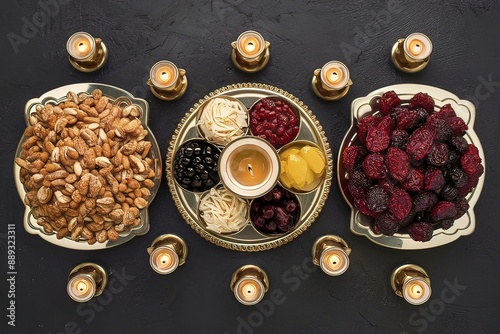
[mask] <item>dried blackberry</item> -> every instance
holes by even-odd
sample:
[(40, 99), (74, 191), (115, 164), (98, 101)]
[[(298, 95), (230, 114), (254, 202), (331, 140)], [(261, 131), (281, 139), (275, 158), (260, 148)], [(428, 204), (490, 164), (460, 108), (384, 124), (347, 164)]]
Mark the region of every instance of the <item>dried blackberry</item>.
[(365, 198), (366, 194), (366, 188), (358, 185), (349, 180), (348, 185), (348, 189), (351, 195), (355, 198)]
[(379, 186), (374, 186), (368, 190), (366, 194), (366, 202), (369, 210), (376, 213), (380, 213), (386, 210), (388, 205), (389, 195), (384, 189)]
[(416, 211), (412, 208), (406, 217), (402, 220), (397, 223), (402, 227), (406, 226), (413, 222), (416, 214)]
[(450, 140), (453, 136), (453, 132), (452, 130), (446, 121), (438, 117), (437, 118), (437, 114), (432, 114), (434, 115), (429, 116), (424, 126), (427, 129), (432, 132), (435, 140), (444, 142)]
[(426, 155), (431, 147), (433, 143), (433, 133), (423, 127), (421, 127), (413, 132), (409, 137), (407, 145), (406, 150), (410, 155), (412, 159), (417, 161), (423, 159)]
[(448, 161), (446, 165), (447, 168), (450, 168), (454, 166), (459, 162), (460, 158), (460, 156), (455, 150), (451, 149), (450, 151), (449, 149)]
[(441, 221), (445, 219), (454, 218), (457, 214), (457, 210), (455, 205), (453, 202), (445, 201), (440, 201), (432, 208), (429, 215), (432, 222), (437, 222)]
[(455, 187), (449, 184), (445, 184), (442, 188), (440, 192), (440, 195), (447, 201), (453, 201), (458, 195), (458, 189)]
[(466, 185), (460, 188), (458, 188), (459, 195), (464, 196), (470, 192), (475, 187), (476, 187), (479, 181), (480, 176), (482, 175), (484, 171), (484, 167), (482, 165), (478, 165), (476, 172), (471, 175), (468, 176), (468, 181)]
[(410, 166), (410, 160), (408, 154), (402, 150), (394, 147), (390, 147), (387, 152), (386, 157), (389, 172), (394, 179), (402, 183), (406, 178), (408, 174)]
[(451, 146), (460, 154), (462, 155), (463, 154), (468, 150), (468, 144), (464, 137), (458, 136), (454, 136), (450, 141)]
[(454, 219), (458, 219), (464, 215), (470, 207), (467, 200), (466, 201), (465, 197), (460, 197), (455, 200), (455, 207), (457, 211), (457, 213), (454, 218)]
[(386, 92), (379, 98), (378, 103), (378, 107), (380, 114), (384, 115), (388, 115), (391, 111), (394, 108), (400, 105), (401, 101), (397, 94), (393, 91), (390, 91)]
[(355, 205), (362, 214), (373, 217), (377, 217), (379, 214), (374, 212), (368, 208), (367, 202), (365, 198), (354, 198), (354, 203)]
[(349, 181), (358, 186), (360, 186), (364, 188), (368, 188), (372, 185), (372, 181), (367, 177), (361, 169), (354, 169), (349, 175)]
[(399, 189), (393, 193), (390, 197), (388, 203), (388, 208), (397, 221), (401, 221), (409, 214), (413, 204), (410, 196), (404, 189)]
[(426, 93), (419, 92), (412, 97), (409, 104), (410, 105), (410, 109), (414, 109), (421, 108), (425, 109), (428, 113), (432, 113), (434, 110), (434, 101), (432, 97), (431, 97)]
[(407, 132), (404, 130), (393, 130), (390, 137), (390, 146), (398, 148), (404, 150), (406, 150), (406, 148), (409, 136)]
[(410, 168), (408, 175), (406, 179), (402, 184), (403, 188), (408, 191), (419, 192), (424, 186), (424, 174), (419, 170), (414, 168)]
[(387, 212), (377, 217), (374, 224), (376, 228), (377, 228), (379, 232), (385, 235), (392, 235), (395, 233), (397, 233), (400, 227), (396, 220), (395, 219), (392, 215)]
[(459, 167), (453, 167), (448, 171), (448, 175), (455, 186), (455, 187), (460, 188), (466, 185), (468, 181), (468, 176), (464, 170)]
[(427, 190), (439, 190), (445, 183), (444, 175), (443, 174), (441, 170), (436, 168), (428, 168), (426, 172), (425, 171), (424, 184), (424, 188)]
[(419, 117), (419, 124), (425, 123), (429, 114), (424, 108), (418, 108), (414, 109), (417, 113)]
[(448, 145), (444, 143), (439, 142), (435, 142), (430, 149), (426, 157), (426, 160), (428, 163), (438, 167), (444, 166), (449, 160), (449, 152)]
[(455, 219), (451, 218), (443, 220), (440, 222), (440, 226), (443, 230), (447, 230), (453, 226)]
[(428, 191), (423, 191), (413, 197), (413, 206), (416, 212), (427, 211), (431, 209), (437, 202), (438, 201), (438, 197), (436, 193)]
[(433, 233), (433, 228), (431, 224), (427, 222), (414, 222), (407, 227), (407, 231), (410, 236), (413, 240), (423, 242), (431, 240)]
[(364, 172), (368, 178), (373, 179), (377, 179), (384, 178), (387, 172), (387, 168), (385, 163), (385, 159), (383, 155), (379, 153), (372, 153), (367, 156), (363, 161), (362, 166)]

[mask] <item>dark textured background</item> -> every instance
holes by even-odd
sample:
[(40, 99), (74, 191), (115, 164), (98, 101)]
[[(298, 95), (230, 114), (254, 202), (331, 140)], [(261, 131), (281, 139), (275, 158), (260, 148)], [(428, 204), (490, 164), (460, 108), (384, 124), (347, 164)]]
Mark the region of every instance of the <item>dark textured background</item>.
[[(240, 323), (239, 333), (400, 333), (498, 333), (500, 309), (500, 256), (498, 215), (500, 147), (499, 125), (500, 83), (500, 4), (494, 0), (472, 1), (396, 1), (399, 11), (375, 25), (374, 16), (388, 9), (385, 1), (245, 1), (241, 0), (189, 1), (64, 1), (41, 29), (14, 50), (7, 37), (8, 33), (22, 34), (23, 18), (29, 19), (43, 7), (36, 1), (19, 0), (5, 2), (0, 13), (1, 43), (0, 165), (1, 169), (0, 234), (2, 277), (6, 275), (6, 223), (17, 224), (16, 331), (6, 325), (7, 287), (3, 277), (0, 293), (1, 333), (237, 333)], [(150, 209), (151, 229), (149, 233), (114, 249), (89, 252), (62, 249), (25, 232), (22, 223), (24, 207), (15, 190), (12, 169), (15, 149), (24, 128), (23, 108), (26, 101), (56, 87), (77, 82), (99, 82), (118, 86), (148, 100), (152, 111), (150, 125), (164, 155), (176, 124), (196, 101), (217, 88), (237, 82), (260, 82), (277, 86), (297, 96), (309, 106), (323, 126), (335, 156), (348, 124), (351, 101), (380, 87), (400, 83), (417, 83), (437, 86), (474, 101), (478, 109), (475, 129), (486, 153), (486, 182), (476, 208), (477, 227), (473, 234), (436, 249), (417, 251), (401, 251), (384, 248), (351, 233), (348, 224), (350, 210), (342, 198), (335, 181), (323, 212), (311, 228), (290, 244), (262, 253), (240, 253), (217, 247), (198, 236), (182, 219), (175, 207), (165, 181)], [(67, 276), (72, 267), (83, 261), (97, 261), (114, 273), (123, 272), (134, 277), (108, 300), (97, 301), (93, 310), (91, 304), (76, 304), (65, 294)], [(282, 290), (285, 301), (263, 316), (259, 308), (240, 306), (229, 289), (229, 279), (235, 268), (248, 263), (258, 264), (268, 272), (272, 290)], [(290, 271), (310, 256), (310, 248), (315, 239), (327, 233), (341, 234), (353, 249), (350, 269), (341, 277), (330, 277), (317, 270), (302, 278)], [(423, 265), (432, 279), (433, 295), (426, 305), (415, 308), (393, 294), (389, 284), (389, 276), (394, 267), (408, 261)], [(102, 70), (91, 74), (78, 73), (68, 64), (65, 41), (74, 32), (83, 30), (104, 39), (110, 50), (109, 61)], [(230, 60), (230, 44), (243, 30), (256, 29), (271, 43), (271, 61), (263, 71), (249, 75), (236, 70)], [(432, 60), (423, 72), (411, 74), (400, 73), (390, 62), (390, 50), (395, 40), (416, 31), (428, 33), (434, 45)], [(164, 102), (154, 98), (145, 85), (150, 66), (160, 59), (168, 59), (187, 70), (189, 81), (187, 93), (176, 102)], [(345, 62), (349, 67), (354, 84), (346, 97), (339, 102), (325, 102), (316, 97), (310, 88), (311, 72), (333, 58)], [(188, 262), (171, 275), (157, 276), (149, 266), (146, 249), (154, 238), (163, 233), (174, 233), (183, 237), (189, 245)], [(442, 303), (441, 294), (453, 280), (466, 287), (452, 302)], [(350, 54), (341, 52), (346, 43), (357, 49)], [(493, 85), (484, 86), (489, 77)]]

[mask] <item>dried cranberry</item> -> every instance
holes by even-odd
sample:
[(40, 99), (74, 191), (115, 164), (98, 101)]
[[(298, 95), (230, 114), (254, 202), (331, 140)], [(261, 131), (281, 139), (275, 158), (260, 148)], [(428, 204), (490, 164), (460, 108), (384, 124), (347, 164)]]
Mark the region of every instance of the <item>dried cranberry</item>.
[(366, 145), (367, 149), (371, 152), (380, 152), (386, 149), (389, 145), (390, 141), (390, 137), (389, 132), (379, 129), (376, 127), (370, 127), (366, 136)]
[(454, 219), (458, 219), (464, 215), (467, 211), (469, 209), (469, 205), (467, 199), (466, 201), (465, 197), (461, 197), (455, 200), (455, 205), (457, 212), (457, 213), (454, 218)]
[(427, 191), (423, 191), (413, 197), (413, 202), (414, 208), (416, 212), (427, 211), (431, 209), (437, 202), (438, 200), (438, 195), (433, 192)]
[(384, 189), (389, 195), (392, 195), (398, 188), (390, 178), (386, 177), (378, 180), (378, 185)]
[(457, 210), (455, 205), (453, 202), (445, 201), (440, 201), (431, 209), (430, 214), (431, 221), (436, 222), (446, 219), (450, 218), (454, 218), (457, 214)]
[(373, 217), (377, 217), (378, 215), (378, 213), (374, 212), (368, 208), (368, 206), (367, 202), (365, 198), (354, 198), (354, 203), (358, 210), (365, 215)]
[(435, 142), (430, 149), (426, 157), (426, 159), (428, 163), (438, 167), (444, 166), (448, 162), (449, 156), (449, 152), (448, 145), (444, 143), (439, 142)]
[(388, 168), (391, 175), (394, 179), (402, 183), (406, 178), (408, 174), (410, 166), (410, 162), (408, 154), (402, 150), (391, 146), (388, 150), (386, 155)]
[(366, 156), (367, 152), (365, 148), (361, 146), (355, 145), (351, 145), (353, 146), (349, 146), (344, 150), (343, 155), (343, 163), (346, 170), (346, 171), (350, 172), (356, 165), (356, 164), (360, 162), (364, 156)]
[(418, 161), (424, 158), (433, 144), (433, 134), (428, 130), (422, 127), (413, 132), (409, 138), (406, 150), (414, 160)]
[(400, 105), (401, 101), (397, 94), (393, 91), (390, 91), (386, 92), (379, 98), (378, 103), (378, 108), (381, 114), (384, 115), (388, 115), (391, 111), (394, 108)]
[(366, 144), (366, 139), (368, 131), (369, 128), (375, 126), (380, 120), (381, 119), (379, 115), (378, 114), (376, 115), (369, 115), (364, 117), (360, 120), (358, 122), (358, 131), (357, 133), (359, 141), (363, 144)]
[(469, 175), (471, 175), (475, 173), (481, 163), (481, 159), (479, 156), (479, 152), (477, 148), (473, 144), (469, 144), (467, 151), (462, 155), (461, 160), (461, 164), (464, 171)]
[(446, 122), (446, 121), (438, 117), (437, 114), (433, 114), (428, 118), (426, 123), (425, 123), (424, 127), (433, 133), (434, 139), (438, 141), (446, 141), (450, 140), (453, 136), (453, 132), (449, 125)]
[(427, 222), (414, 222), (407, 227), (407, 231), (410, 236), (413, 240), (423, 242), (431, 240), (433, 233), (433, 228), (431, 224)]
[(406, 191), (402, 189), (398, 189), (389, 199), (388, 203), (388, 207), (389, 211), (393, 214), (397, 221), (401, 221), (409, 214), (413, 204), (410, 195)]
[(383, 155), (379, 153), (372, 153), (367, 156), (363, 161), (362, 166), (363, 170), (367, 176), (371, 179), (375, 179), (384, 178), (387, 172), (387, 168), (385, 164), (385, 160)]
[(434, 100), (427, 93), (419, 92), (412, 97), (410, 101), (410, 109), (414, 109), (421, 108), (425, 109), (428, 113), (432, 113), (434, 110)]
[(417, 191), (423, 190), (422, 189), (424, 185), (424, 174), (419, 170), (414, 168), (410, 168), (407, 178), (402, 184), (403, 188), (408, 191), (419, 192)]
[(396, 129), (400, 130), (404, 130), (413, 128), (418, 125), (420, 119), (419, 116), (418, 112), (414, 110), (410, 110), (406, 108), (397, 108), (395, 111), (396, 125)]
[(425, 171), (424, 188), (427, 190), (438, 190), (445, 184), (445, 180), (443, 174), (441, 170), (436, 168), (428, 168), (426, 172)]

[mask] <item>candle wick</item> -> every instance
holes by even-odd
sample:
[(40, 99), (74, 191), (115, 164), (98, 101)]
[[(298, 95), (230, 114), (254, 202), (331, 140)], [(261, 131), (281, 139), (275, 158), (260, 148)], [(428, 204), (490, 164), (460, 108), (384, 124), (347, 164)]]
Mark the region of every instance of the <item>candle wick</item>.
[(254, 176), (253, 170), (251, 164), (248, 164), (247, 168), (252, 177)]

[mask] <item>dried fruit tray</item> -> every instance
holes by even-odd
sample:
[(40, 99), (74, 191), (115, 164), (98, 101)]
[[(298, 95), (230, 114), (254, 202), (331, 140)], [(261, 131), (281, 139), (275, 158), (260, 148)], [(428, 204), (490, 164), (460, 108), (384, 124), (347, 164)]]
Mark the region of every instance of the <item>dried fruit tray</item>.
[[(215, 90), (196, 103), (180, 122), (172, 137), (166, 159), (166, 176), (173, 199), (181, 215), (192, 228), (205, 239), (221, 247), (241, 251), (262, 251), (278, 247), (291, 241), (301, 234), (310, 226), (320, 213), (330, 190), (333, 170), (333, 162), (331, 150), (321, 126), (307, 106), (298, 99), (286, 91), (269, 85), (253, 83), (241, 83), (228, 86)], [(207, 229), (200, 221), (197, 211), (198, 203), (203, 193), (197, 193), (184, 190), (175, 180), (173, 174), (173, 163), (177, 150), (188, 140), (195, 138), (200, 138), (196, 128), (196, 115), (201, 105), (208, 99), (222, 95), (236, 98), (243, 102), (248, 109), (256, 102), (263, 98), (272, 96), (281, 98), (300, 111), (301, 126), (299, 134), (295, 140), (306, 140), (317, 144), (324, 154), (327, 160), (325, 177), (324, 182), (311, 192), (305, 193), (295, 193), (301, 207), (301, 215), (294, 229), (284, 234), (266, 235), (258, 233), (249, 221), (241, 231), (231, 234), (217, 233)]]
[(364, 236), (375, 243), (389, 248), (411, 250), (432, 248), (452, 242), (460, 237), (471, 234), (475, 228), (475, 217), (473, 209), (480, 195), (485, 177), (483, 173), (476, 187), (466, 198), (470, 206), (466, 214), (457, 220), (452, 227), (447, 230), (439, 229), (435, 230), (432, 239), (426, 242), (416, 242), (408, 234), (396, 233), (392, 236), (388, 236), (380, 234), (375, 234), (371, 227), (369, 219), (359, 212), (353, 203), (353, 199), (347, 187), (348, 177), (342, 162), (342, 153), (348, 146), (357, 142), (357, 121), (365, 116), (373, 113), (377, 108), (377, 101), (384, 92), (394, 90), (399, 96), (403, 103), (408, 102), (415, 93), (422, 92), (429, 94), (434, 100), (437, 108), (449, 103), (454, 109), (457, 115), (463, 119), (469, 127), (464, 137), (468, 142), (474, 144), (478, 149), (484, 168), (485, 164), (484, 152), (479, 139), (473, 129), (476, 113), (474, 105), (470, 101), (460, 99), (455, 95), (445, 90), (431, 86), (415, 84), (399, 84), (378, 89), (365, 96), (354, 100), (351, 107), (351, 125), (344, 138), (339, 150), (337, 168), (339, 186), (344, 198), (351, 208), (350, 229), (355, 234)]
[[(62, 247), (79, 250), (95, 250), (113, 247), (124, 243), (130, 240), (135, 236), (144, 234), (148, 232), (150, 227), (148, 207), (154, 198), (158, 190), (161, 181), (162, 165), (162, 160), (157, 142), (152, 132), (148, 127), (149, 113), (149, 105), (144, 99), (136, 98), (128, 92), (120, 88), (109, 85), (96, 83), (79, 83), (60, 87), (47, 92), (39, 97), (28, 101), (25, 107), (25, 122), (28, 127), (31, 114), (35, 112), (37, 106), (48, 104), (59, 104), (67, 99), (66, 94), (71, 91), (77, 94), (84, 93), (90, 94), (95, 89), (100, 89), (104, 96), (108, 97), (110, 101), (121, 106), (134, 105), (138, 107), (141, 112), (139, 117), (145, 129), (149, 131), (145, 139), (151, 142), (152, 146), (149, 153), (149, 157), (154, 160), (155, 165), (154, 169), (156, 173), (154, 177), (154, 185), (150, 190), (150, 194), (147, 205), (144, 209), (140, 210), (140, 216), (141, 221), (140, 225), (120, 234), (118, 239), (114, 241), (108, 240), (102, 243), (97, 242), (90, 246), (85, 240), (75, 241), (67, 237), (60, 239), (56, 238), (56, 233), (45, 233), (42, 227), (37, 224), (36, 220), (33, 216), (29, 206), (26, 205), (24, 220), (24, 226), (27, 232), (38, 235), (49, 242)], [(26, 190), (19, 179), (20, 167), (14, 163), (14, 177), (16, 181), (16, 186), (22, 201), (26, 194)], [(26, 138), (24, 135), (20, 140), (15, 157), (20, 157), (22, 144), (25, 142)]]

